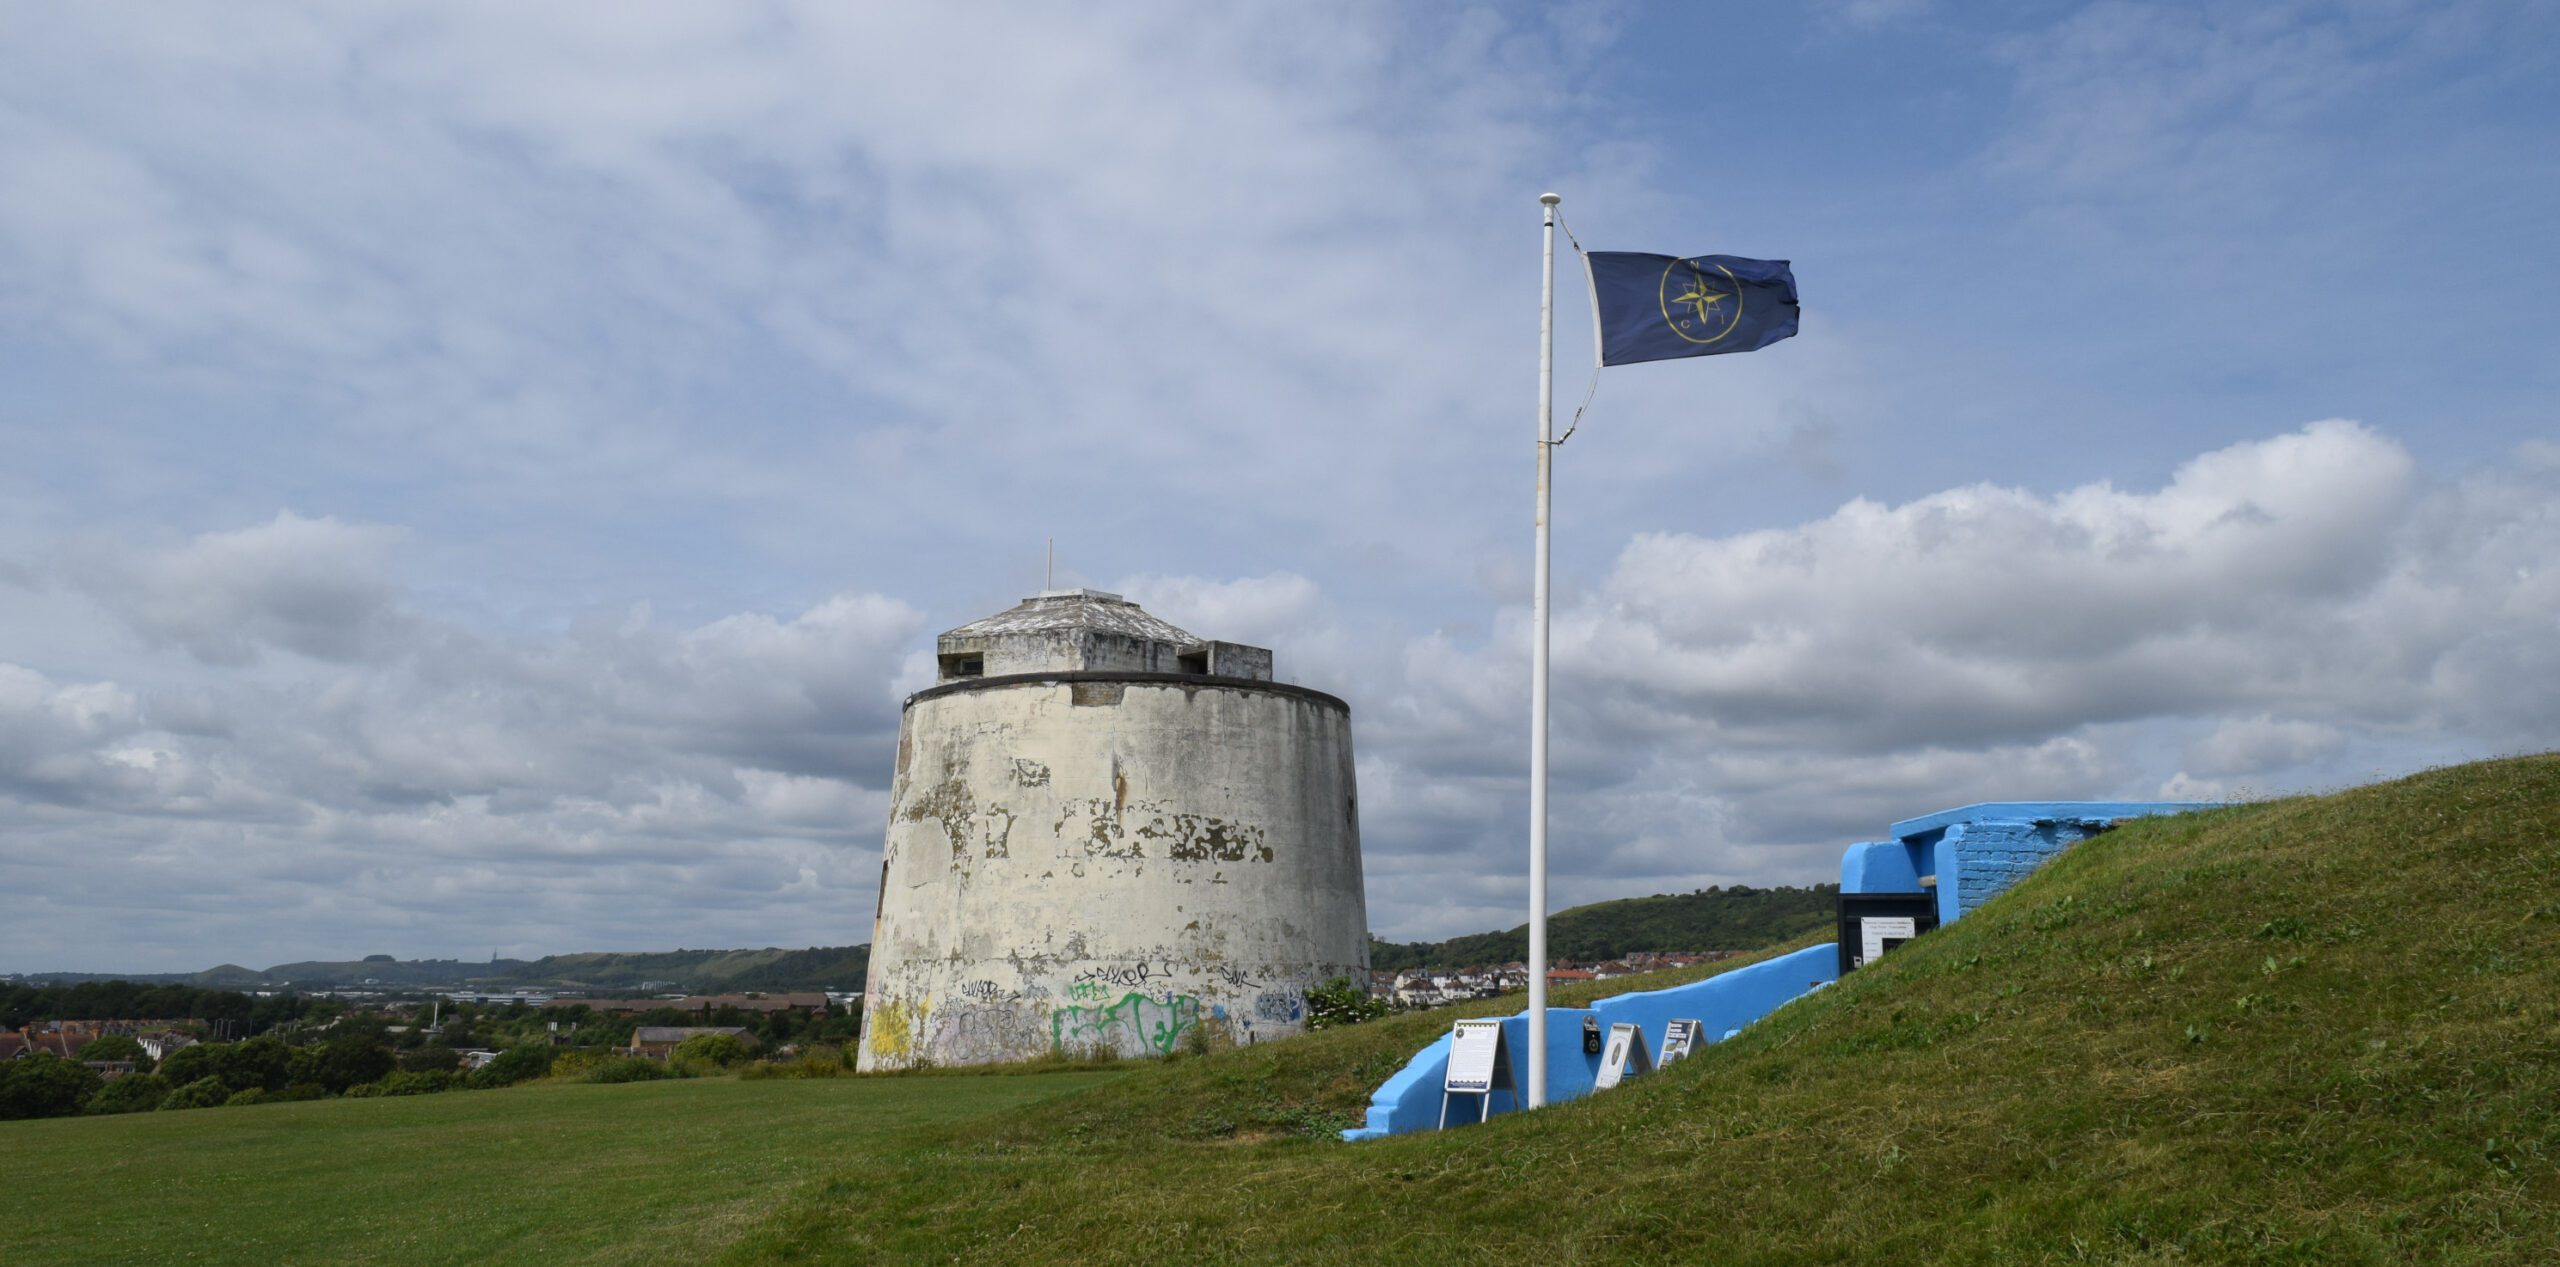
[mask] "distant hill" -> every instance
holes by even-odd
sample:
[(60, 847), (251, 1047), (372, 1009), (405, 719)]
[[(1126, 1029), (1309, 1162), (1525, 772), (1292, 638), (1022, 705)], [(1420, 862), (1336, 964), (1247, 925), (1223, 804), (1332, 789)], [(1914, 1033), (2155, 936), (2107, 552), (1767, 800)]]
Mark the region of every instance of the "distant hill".
[[(395, 960), (378, 956), (344, 961), (298, 961), (256, 970), (229, 963), (197, 973), (162, 974), (43, 972), (22, 974), (24, 982), (61, 984), (113, 980), (237, 990), (293, 988), (310, 990), (358, 986), (371, 982), (391, 988), (462, 987), (485, 990), (540, 988), (624, 991), (650, 988), (696, 992), (860, 989), (867, 973), (869, 946), (569, 953), (529, 960)], [(1550, 918), (1550, 954), (1558, 960), (1605, 960), (1640, 951), (1755, 949), (1831, 926), (1836, 886), (1758, 888), (1738, 885), (1674, 894), (1622, 899), (1572, 908)], [(1371, 939), (1372, 968), (1452, 967), (1523, 960), (1526, 955), (1526, 924), (1506, 932), (1484, 932), (1437, 942), (1392, 943)]]
[[(1549, 916), (1550, 960), (1597, 961), (1645, 951), (1743, 950), (1773, 945), (1831, 927), (1835, 920), (1836, 884), (1805, 887), (1719, 886), (1692, 892), (1615, 900), (1572, 908)], [(1372, 939), (1371, 957), (1373, 970), (1453, 967), (1522, 961), (1528, 956), (1526, 923), (1505, 932), (1476, 933), (1438, 942), (1391, 943)]]
[(565, 988), (629, 990), (650, 987), (698, 992), (860, 989), (867, 970), (868, 946), (796, 949), (684, 950), (657, 952), (588, 952), (549, 956), (536, 960), (461, 961), (449, 959), (410, 961), (376, 957), (346, 961), (303, 961), (276, 965), (261, 971), (228, 964), (196, 973), (161, 974), (42, 972), (22, 974), (23, 982), (60, 984), (112, 980), (230, 989), (321, 989), (375, 984), (403, 988), (462, 986), (476, 989)]

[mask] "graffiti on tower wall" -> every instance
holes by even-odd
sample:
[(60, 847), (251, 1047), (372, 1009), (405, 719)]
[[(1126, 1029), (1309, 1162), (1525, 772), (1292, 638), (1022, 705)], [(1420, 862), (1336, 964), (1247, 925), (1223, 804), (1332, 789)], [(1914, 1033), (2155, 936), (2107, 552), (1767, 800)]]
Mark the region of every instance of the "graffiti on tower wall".
[(1132, 991), (1106, 1007), (1066, 1006), (1052, 1014), (1052, 1043), (1059, 1050), (1073, 1054), (1100, 1050), (1128, 1056), (1175, 1052), (1184, 1032), (1199, 1025), (1203, 1009), (1195, 996), (1169, 994), (1160, 1000)]
[(1039, 1055), (1046, 1048), (1050, 1037), (1037, 1012), (1021, 1004), (1009, 1002), (947, 1004), (934, 1010), (928, 1024), (930, 1058), (942, 1063), (973, 1064), (1025, 1059)]

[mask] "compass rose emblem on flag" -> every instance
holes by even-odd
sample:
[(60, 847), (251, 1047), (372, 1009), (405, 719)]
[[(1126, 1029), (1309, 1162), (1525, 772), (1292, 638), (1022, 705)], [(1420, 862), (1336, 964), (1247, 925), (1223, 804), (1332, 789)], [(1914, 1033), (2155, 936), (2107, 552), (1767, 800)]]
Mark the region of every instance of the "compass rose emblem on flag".
[(1718, 255), (1680, 257), (1624, 252), (1588, 252), (1586, 256), (1598, 326), (1600, 364), (1608, 365), (1755, 350), (1796, 334), (1800, 307), (1789, 262)]
[(1729, 335), (1742, 318), (1744, 304), (1739, 283), (1723, 265), (1705, 265), (1695, 259), (1675, 259), (1664, 268), (1659, 286), (1662, 314), (1677, 335), (1693, 343), (1711, 344)]

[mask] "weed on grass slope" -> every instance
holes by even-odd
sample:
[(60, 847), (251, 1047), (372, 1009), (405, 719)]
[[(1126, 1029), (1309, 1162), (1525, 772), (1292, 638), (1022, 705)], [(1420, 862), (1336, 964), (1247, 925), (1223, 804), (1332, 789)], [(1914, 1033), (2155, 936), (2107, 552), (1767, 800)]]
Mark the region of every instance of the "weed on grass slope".
[(739, 1260), (862, 1259), (992, 1262), (1449, 1262), (1476, 1253), (1535, 1254), (1558, 1261), (2537, 1263), (2560, 1252), (2560, 763), (2548, 755), (2446, 769), (2367, 789), (2133, 824), (2079, 846), (2002, 898), (1683, 1064), (1593, 1099), (1462, 1131), (1346, 1146), (1323, 1137), (1454, 1013), (1423, 1015), (1145, 1070), (1091, 1091), (936, 1131), (899, 1165), (838, 1173), (733, 1247)]

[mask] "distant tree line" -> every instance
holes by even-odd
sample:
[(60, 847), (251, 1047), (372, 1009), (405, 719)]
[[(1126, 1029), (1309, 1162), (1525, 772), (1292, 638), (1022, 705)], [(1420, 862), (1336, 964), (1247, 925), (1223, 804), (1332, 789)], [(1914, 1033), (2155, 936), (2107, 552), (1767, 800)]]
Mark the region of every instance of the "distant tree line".
[[(1640, 952), (1747, 950), (1786, 942), (1832, 926), (1838, 885), (1820, 884), (1806, 887), (1717, 886), (1686, 893), (1624, 899), (1573, 908), (1549, 917), (1550, 960), (1605, 961)], [(1479, 933), (1437, 942), (1394, 943), (1371, 939), (1371, 965), (1374, 970), (1396, 971), (1408, 968), (1453, 968), (1523, 961), (1527, 958), (1527, 924), (1506, 931)]]
[[(496, 1005), (421, 1003), (402, 1025), (399, 1014), (355, 1013), (333, 1000), (255, 1000), (229, 995), (251, 1006), (243, 1023), (256, 1023), (259, 1006), (278, 1001), (300, 1005), (277, 1013), (265, 1031), (244, 1041), (202, 1043), (173, 1050), (155, 1067), (137, 1040), (118, 1034), (92, 1039), (70, 1061), (42, 1053), (0, 1063), (0, 1119), (191, 1109), (342, 1097), (398, 1096), (501, 1087), (551, 1075), (604, 1082), (691, 1076), (739, 1067), (753, 1050), (798, 1053), (759, 1076), (838, 1076), (852, 1069), (847, 1047), (859, 1035), (859, 1009), (753, 1014), (727, 1007), (706, 1015), (667, 1009), (628, 1018), (592, 1013), (586, 1007), (535, 1008), (520, 1002)], [(707, 1034), (688, 1039), (668, 1062), (622, 1056), (640, 1025), (743, 1027), (749, 1036)], [(98, 988), (86, 985), (51, 991), (25, 1007), (32, 1012), (77, 1007), (54, 996)], [(83, 1062), (130, 1061), (136, 1072), (109, 1080)], [(131, 997), (173, 1007), (153, 1019), (174, 1019), (186, 1012), (148, 986)], [(477, 1069), (464, 1070), (464, 1050), (495, 1051), (496, 1056)], [(129, 1019), (111, 1008), (103, 1016), (43, 1014), (33, 1019)]]
[[(574, 986), (604, 990), (679, 988), (698, 992), (830, 990), (857, 984), (866, 978), (869, 946), (747, 950), (682, 949), (656, 952), (589, 952), (547, 956), (538, 960), (401, 960), (389, 954), (368, 954), (357, 960), (284, 962), (259, 971), (229, 964), (195, 973), (145, 974), (137, 979), (145, 983), (224, 991), (290, 986), (304, 989), (372, 985), (394, 990), (470, 985), (491, 990)], [(65, 973), (29, 978), (49, 984), (104, 983), (119, 979), (110, 974)]]
[[(172, 1051), (155, 1067), (135, 1039), (118, 1035), (91, 1040), (70, 1061), (42, 1053), (0, 1063), (0, 1119), (175, 1110), (329, 1098), (419, 1094), (461, 1089), (489, 1089), (548, 1075), (555, 1056), (548, 1044), (509, 1047), (479, 1069), (462, 1072), (459, 1051), (433, 1043), (402, 1053), (378, 1018), (348, 1018), (298, 1045), (278, 1030), (239, 1042), (199, 1043)], [(134, 1072), (109, 1080), (84, 1062), (122, 1060), (135, 1064)]]
[(235, 991), (112, 980), (61, 986), (18, 985), (0, 988), (0, 1029), (20, 1029), (33, 1022), (53, 1020), (112, 1020), (116, 1019), (226, 1021), (237, 1023), (244, 1038), (304, 1017), (316, 1001), (298, 996), (255, 997)]

